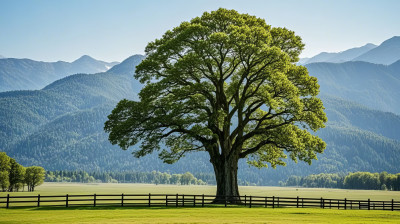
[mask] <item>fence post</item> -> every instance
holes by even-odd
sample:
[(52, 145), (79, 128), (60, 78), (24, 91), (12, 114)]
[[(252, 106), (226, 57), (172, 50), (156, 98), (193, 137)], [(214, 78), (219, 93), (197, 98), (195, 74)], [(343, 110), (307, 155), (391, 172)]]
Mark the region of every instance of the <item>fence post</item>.
[(196, 205), (196, 195), (194, 195), (193, 202), (193, 207), (197, 206)]
[(391, 206), (391, 210), (394, 211), (394, 199), (392, 199)]
[(368, 210), (370, 210), (370, 199), (368, 199)]
[(121, 197), (121, 207), (125, 206), (124, 205), (124, 195), (122, 192)]
[(299, 207), (299, 196), (297, 196), (297, 202), (296, 205), (298, 209)]
[(265, 208), (267, 208), (267, 201), (268, 203), (267, 198), (269, 197), (265, 197)]
[(345, 198), (345, 199), (344, 203), (345, 201), (344, 208), (346, 211), (347, 209), (347, 198)]
[(202, 196), (202, 207), (204, 207), (204, 193)]
[[(7, 194), (7, 201), (6, 208), (9, 208), (9, 200), (10, 196), (11, 195)], [(392, 204), (392, 209), (393, 207), (393, 202)]]
[(274, 209), (275, 207), (275, 196), (273, 196), (272, 205)]
[(304, 208), (304, 198), (302, 198), (302, 208)]
[(96, 194), (94, 194), (94, 200), (93, 198), (94, 202), (94, 208), (96, 205)]
[(66, 194), (66, 207), (68, 207), (68, 198), (69, 198), (68, 194)]
[(151, 207), (151, 193), (149, 193), (148, 198), (148, 207)]
[(41, 206), (40, 205), (40, 194), (38, 194), (38, 196), (37, 207)]
[(252, 196), (250, 196), (249, 201), (250, 199), (249, 204), (250, 209), (252, 206)]
[(277, 206), (279, 209), (280, 204), (279, 206), (279, 197), (277, 197)]
[(168, 207), (168, 195), (166, 195), (166, 200), (165, 198), (166, 202), (166, 207)]
[(183, 193), (182, 198), (182, 207), (186, 206), (184, 205), (185, 203), (185, 197)]
[(247, 206), (247, 195), (245, 195), (245, 206)]
[(320, 203), (320, 207), (323, 208), (324, 208), (323, 203), (323, 198), (321, 196)]
[(178, 207), (178, 194), (176, 194), (176, 207)]
[(359, 209), (361, 209), (361, 201), (359, 201)]

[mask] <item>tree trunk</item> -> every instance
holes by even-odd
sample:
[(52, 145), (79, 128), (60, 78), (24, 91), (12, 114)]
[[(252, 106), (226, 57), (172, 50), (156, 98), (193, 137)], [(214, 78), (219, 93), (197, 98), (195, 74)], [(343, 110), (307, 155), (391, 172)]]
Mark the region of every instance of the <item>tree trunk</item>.
[(212, 161), (215, 173), (216, 180), (217, 184), (217, 188), (216, 197), (213, 202), (217, 204), (224, 204), (226, 199), (228, 204), (240, 204), (239, 192), (238, 187), (237, 178), (238, 162), (238, 158), (231, 156), (231, 158), (225, 159), (216, 159)]

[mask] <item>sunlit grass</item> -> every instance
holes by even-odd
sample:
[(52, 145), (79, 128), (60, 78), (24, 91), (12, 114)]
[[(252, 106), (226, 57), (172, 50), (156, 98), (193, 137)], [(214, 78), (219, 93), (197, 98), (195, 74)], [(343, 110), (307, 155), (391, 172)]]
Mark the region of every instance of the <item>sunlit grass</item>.
[[(99, 184), (62, 183), (61, 183), (44, 183), (44, 184), (36, 188), (35, 192), (11, 192), (10, 195), (35, 195), (39, 194), (44, 195), (86, 194), (122, 194), (146, 194), (150, 193), (155, 194), (207, 194), (214, 195), (216, 191), (216, 186), (190, 185), (166, 185), (144, 184), (109, 184), (105, 183)], [(340, 189), (318, 188), (304, 188), (282, 187), (248, 186), (240, 186), (240, 195), (267, 196), (294, 197), (329, 198), (338, 199), (356, 199), (365, 200), (369, 198), (372, 200), (389, 200), (393, 199), (400, 202), (400, 191), (366, 190), (354, 190)], [(0, 192), (0, 196), (4, 196), (8, 194), (8, 192)]]
[(82, 207), (78, 208), (57, 208), (3, 209), (0, 210), (0, 223), (102, 223), (399, 223), (400, 217), (400, 212), (384, 211), (319, 209), (311, 209), (281, 208), (277, 209), (267, 208), (247, 208), (239, 207), (217, 208), (132, 208), (110, 207)]

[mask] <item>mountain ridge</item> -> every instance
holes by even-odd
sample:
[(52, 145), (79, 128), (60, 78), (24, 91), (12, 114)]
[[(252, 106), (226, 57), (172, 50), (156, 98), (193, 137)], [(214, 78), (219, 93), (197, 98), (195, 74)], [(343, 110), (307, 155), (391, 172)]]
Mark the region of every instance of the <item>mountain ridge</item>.
[(321, 62), (341, 63), (343, 62), (350, 61), (355, 58), (363, 54), (376, 47), (378, 47), (376, 45), (369, 43), (359, 47), (352, 48), (339, 52), (322, 52), (312, 57), (307, 60), (302, 62), (301, 64), (307, 64)]
[(394, 36), (384, 41), (380, 45), (376, 45), (369, 43), (360, 47), (351, 48), (344, 51), (338, 52), (322, 52), (310, 58), (301, 58), (298, 64), (303, 65), (320, 62), (341, 63), (351, 61), (362, 61), (377, 64), (389, 65), (394, 63), (400, 59), (400, 36)]
[(308, 70), (310, 75), (318, 78), (318, 82), (320, 86), (320, 92), (326, 94), (337, 96), (347, 100), (360, 103), (373, 109), (400, 114), (400, 91), (397, 90), (400, 88), (400, 76), (398, 75), (400, 71), (400, 66), (396, 63), (391, 66), (377, 64), (359, 61), (348, 61), (350, 62), (338, 63), (319, 62), (305, 65)]
[(140, 61), (144, 59), (145, 57), (144, 55), (136, 54), (135, 54), (122, 61), (122, 62), (114, 66), (108, 70), (109, 73), (122, 74), (128, 74), (133, 76), (134, 74), (135, 69), (136, 65), (140, 63)]
[(0, 60), (0, 92), (18, 90), (37, 90), (42, 88), (48, 84), (66, 76), (78, 73), (91, 73), (104, 72), (118, 63), (112, 61), (111, 63), (97, 60), (88, 56), (86, 57), (82, 57), (70, 63), (62, 61), (54, 62), (46, 62), (36, 61), (28, 59), (4, 58)]
[(400, 36), (396, 36), (384, 41), (384, 42), (375, 48), (353, 59), (353, 61), (363, 61), (372, 63), (379, 64), (389, 65), (399, 60), (400, 60)]

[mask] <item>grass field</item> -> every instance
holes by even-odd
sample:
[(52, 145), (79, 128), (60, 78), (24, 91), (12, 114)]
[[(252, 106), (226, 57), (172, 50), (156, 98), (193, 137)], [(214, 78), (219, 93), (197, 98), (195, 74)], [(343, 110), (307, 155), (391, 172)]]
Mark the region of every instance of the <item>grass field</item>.
[[(305, 208), (258, 208), (236, 207), (220, 208), (222, 207), (208, 208), (155, 208), (87, 207), (57, 208), (42, 207), (38, 208), (20, 208), (0, 209), (0, 223), (400, 223), (400, 211), (341, 210), (333, 209)], [(63, 183), (45, 183), (34, 192), (14, 192), (10, 195), (38, 195), (91, 194), (118, 194), (122, 193), (131, 194), (151, 193), (186, 194), (215, 194), (215, 186), (185, 186), (141, 184), (85, 184)], [(289, 188), (273, 187), (246, 187), (239, 188), (242, 195), (277, 196), (288, 196), (336, 198), (360, 199), (385, 200), (400, 200), (400, 192), (332, 189)], [(0, 196), (7, 195), (3, 191)]]
[(0, 209), (0, 223), (86, 223), (286, 223), (334, 223), (338, 224), (351, 223), (400, 223), (400, 212), (381, 211), (353, 210), (306, 209), (284, 208), (277, 209), (263, 208), (158, 208), (122, 208), (118, 207), (112, 208), (90, 208), (49, 209), (51, 208), (14, 209)]
[[(39, 194), (44, 195), (55, 195), (76, 194), (119, 194), (123, 193), (128, 194), (146, 194), (150, 193), (155, 194), (159, 193), (160, 194), (207, 194), (214, 195), (216, 191), (216, 186), (190, 185), (165, 185), (143, 184), (110, 184), (106, 183), (96, 184), (64, 183), (44, 183), (44, 184), (36, 188), (34, 192), (11, 192), (10, 195), (35, 195)], [(332, 189), (318, 188), (304, 188), (282, 187), (248, 186), (240, 186), (240, 195), (294, 197), (298, 196), (301, 197), (323, 198), (348, 199), (360, 199), (362, 200), (370, 198), (372, 200), (389, 200), (393, 199), (400, 202), (400, 191), (363, 190)], [(0, 192), (0, 196), (6, 196), (7, 192)]]

